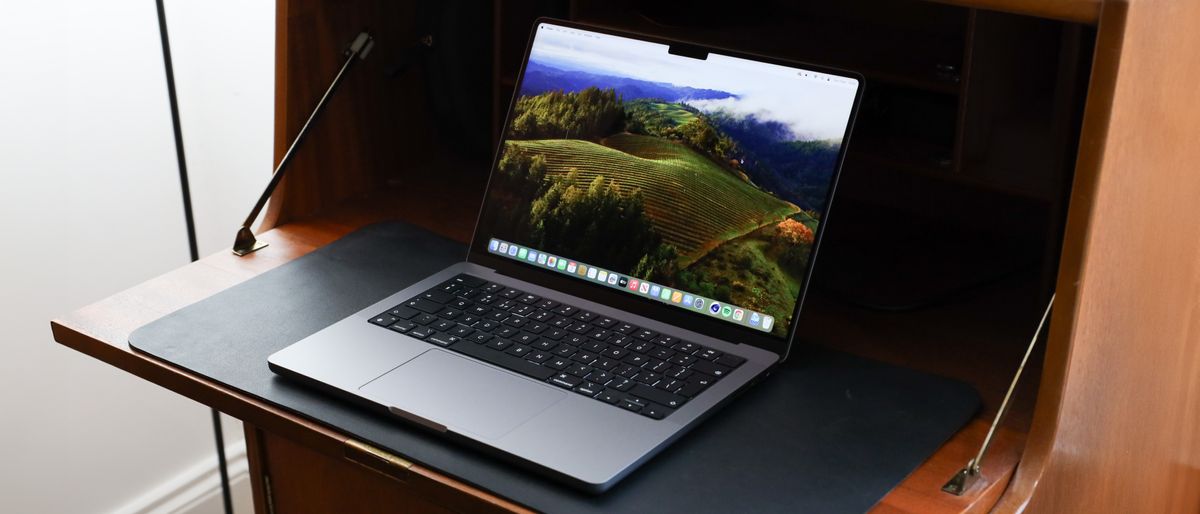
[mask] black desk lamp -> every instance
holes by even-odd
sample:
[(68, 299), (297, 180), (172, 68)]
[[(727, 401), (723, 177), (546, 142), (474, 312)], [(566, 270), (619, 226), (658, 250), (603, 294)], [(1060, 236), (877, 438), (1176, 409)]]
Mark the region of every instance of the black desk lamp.
[(307, 131), (341, 82), (352, 63), (365, 58), (373, 46), (373, 37), (365, 31), (358, 34), (345, 51), (346, 60), (294, 139), (275, 170), (270, 181), (238, 231), (232, 249), (233, 253), (240, 257), (268, 246), (265, 242), (258, 241), (250, 228), (282, 178), (291, 159)]

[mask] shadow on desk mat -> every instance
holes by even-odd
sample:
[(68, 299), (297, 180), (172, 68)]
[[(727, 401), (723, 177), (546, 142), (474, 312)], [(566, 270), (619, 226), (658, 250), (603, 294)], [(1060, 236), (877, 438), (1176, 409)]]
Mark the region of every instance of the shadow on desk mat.
[(529, 507), (544, 512), (680, 512), (785, 512), (848, 513), (868, 510), (969, 420), (979, 406), (978, 395), (966, 384), (831, 351), (808, 348), (794, 352), (789, 362), (602, 496), (587, 496), (383, 416), (281, 379), (267, 369), (267, 356), (464, 257), (465, 246), (403, 223), (389, 222), (367, 226), (307, 255), (144, 326), (130, 335), (131, 347), (264, 400)]

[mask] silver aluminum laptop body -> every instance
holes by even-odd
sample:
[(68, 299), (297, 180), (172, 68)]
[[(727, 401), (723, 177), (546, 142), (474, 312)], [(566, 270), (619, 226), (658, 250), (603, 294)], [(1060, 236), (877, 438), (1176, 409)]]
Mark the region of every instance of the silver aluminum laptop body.
[[(647, 303), (621, 308), (587, 293), (569, 294), (555, 287), (555, 281), (574, 281), (574, 276), (527, 280), (480, 256), (479, 246), (486, 246), (489, 235), (480, 233), (484, 220), (481, 215), (471, 257), (386, 298), (268, 357), (273, 372), (392, 414), (398, 420), (431, 430), (585, 491), (602, 493), (759, 378), (784, 357), (795, 332), (794, 325), (773, 350), (740, 342), (757, 340), (762, 334), (726, 338), (730, 330), (710, 328), (715, 321), (687, 311), (695, 321), (669, 322), (658, 312), (674, 306)], [(745, 362), (664, 419), (653, 419), (498, 367), (370, 323), (371, 318), (462, 273), (506, 286), (744, 358)], [(545, 19), (534, 32), (548, 25), (585, 34), (617, 35), (643, 41), (652, 39)], [(855, 92), (846, 123), (846, 135), (859, 96)], [(818, 229), (805, 276), (807, 280), (820, 233)], [(830, 199), (838, 171), (835, 167), (829, 187)], [(796, 313), (803, 298), (803, 288), (795, 306)], [(845, 78), (854, 75), (833, 70)], [(844, 143), (836, 162), (840, 166)]]

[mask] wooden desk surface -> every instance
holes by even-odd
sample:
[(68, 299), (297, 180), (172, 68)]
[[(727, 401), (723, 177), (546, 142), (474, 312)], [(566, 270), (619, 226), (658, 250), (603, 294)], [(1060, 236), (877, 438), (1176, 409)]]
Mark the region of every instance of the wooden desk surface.
[[(464, 217), (432, 217), (425, 213), (406, 212), (415, 206), (385, 199), (361, 199), (318, 218), (286, 224), (258, 236), (271, 244), (267, 249), (240, 259), (224, 250), (71, 313), (51, 323), (55, 341), (241, 419), (248, 424), (247, 439), (253, 472), (264, 448), (270, 448), (273, 455), (289, 455), (296, 461), (289, 464), (307, 467), (356, 491), (366, 487), (349, 481), (383, 481), (370, 490), (375, 492), (381, 487), (392, 493), (384, 497), (351, 496), (337, 501), (377, 502), (425, 511), (524, 511), (519, 505), (414, 464), (400, 481), (362, 468), (357, 475), (326, 469), (349, 458), (349, 437), (199, 376), (132, 351), (127, 343), (129, 333), (144, 324), (303, 255), (362, 226), (380, 220), (404, 218), (464, 242), (469, 235), (472, 222)], [(1019, 431), (1002, 429), (985, 464), (984, 477), (962, 498), (939, 492), (942, 484), (971, 457), (986, 432), (987, 423), (979, 418), (962, 430), (876, 506), (876, 513), (978, 512), (988, 510), (1002, 493), (1018, 461), (1024, 438)], [(266, 513), (261, 480), (255, 480), (256, 509)], [(283, 512), (284, 498), (275, 498), (275, 506)], [(363, 510), (370, 510), (371, 503), (363, 503)], [(264, 438), (263, 433), (278, 437)], [(350, 504), (340, 503), (343, 510)]]

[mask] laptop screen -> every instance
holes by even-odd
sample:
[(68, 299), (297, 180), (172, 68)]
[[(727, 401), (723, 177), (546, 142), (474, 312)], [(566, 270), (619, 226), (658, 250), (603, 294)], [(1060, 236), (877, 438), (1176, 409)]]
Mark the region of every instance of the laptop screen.
[(780, 338), (788, 336), (809, 272), (809, 265), (841, 157), (860, 84), (855, 78), (711, 53), (673, 52), (668, 45), (541, 22), (536, 30), (489, 187), (476, 241), (487, 244), (485, 252), (691, 313)]

